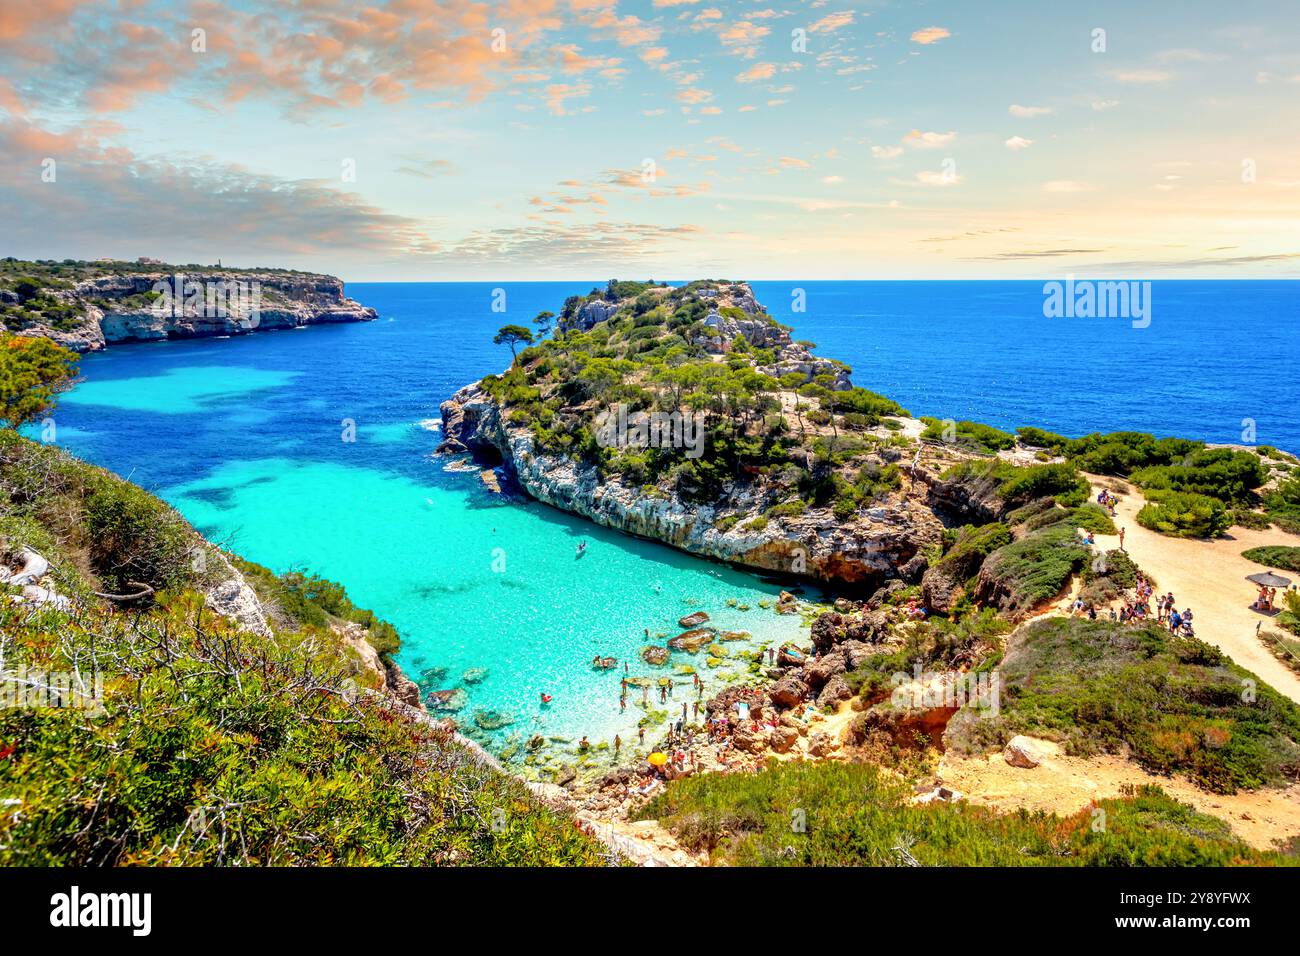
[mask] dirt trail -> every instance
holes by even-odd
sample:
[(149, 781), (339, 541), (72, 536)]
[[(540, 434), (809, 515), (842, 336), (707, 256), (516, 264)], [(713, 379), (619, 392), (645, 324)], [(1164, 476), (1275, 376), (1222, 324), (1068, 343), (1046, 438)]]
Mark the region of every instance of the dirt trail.
[[(1239, 665), (1252, 672), (1281, 693), (1300, 703), (1300, 677), (1277, 659), (1257, 635), (1256, 628), (1261, 622), (1266, 630), (1271, 619), (1250, 609), (1256, 588), (1244, 577), (1267, 569), (1240, 556), (1243, 550), (1267, 545), (1300, 546), (1300, 537), (1272, 528), (1262, 532), (1234, 526), (1226, 536), (1210, 541), (1167, 537), (1138, 525), (1136, 515), (1146, 501), (1138, 490), (1130, 487), (1117, 506), (1116, 525), (1125, 529), (1125, 548), (1137, 565), (1155, 579), (1160, 594), (1173, 592), (1177, 609), (1193, 608), (1196, 637), (1221, 649)], [(1096, 535), (1097, 546), (1106, 551), (1118, 547), (1118, 536)], [(1093, 485), (1093, 497), (1108, 484), (1107, 479), (1088, 475)]]
[(1018, 809), (1051, 811), (1063, 816), (1078, 812), (1093, 801), (1121, 796), (1125, 785), (1155, 784), (1172, 797), (1227, 822), (1238, 837), (1257, 849), (1275, 849), (1275, 841), (1300, 835), (1300, 785), (1279, 789), (1224, 795), (1209, 793), (1184, 778), (1152, 775), (1132, 762), (1117, 756), (1086, 758), (1051, 754), (1035, 769), (1010, 767), (999, 753), (983, 757), (964, 758), (948, 752), (942, 759), (938, 773), (944, 784), (960, 792), (968, 801), (1009, 813)]

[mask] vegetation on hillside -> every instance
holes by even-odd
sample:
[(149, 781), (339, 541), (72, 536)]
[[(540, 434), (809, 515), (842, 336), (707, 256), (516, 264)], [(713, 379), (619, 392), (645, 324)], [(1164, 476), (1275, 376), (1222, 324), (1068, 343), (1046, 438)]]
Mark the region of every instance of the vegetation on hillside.
[[(755, 346), (740, 335), (718, 348), (718, 331), (707, 323), (719, 283), (699, 282), (673, 289), (648, 283), (612, 282), (607, 288), (567, 300), (555, 335), (521, 350), (508, 372), (483, 379), (483, 386), (504, 408), (510, 422), (530, 429), (540, 450), (573, 455), (596, 467), (603, 476), (618, 475), (637, 486), (671, 488), (693, 501), (714, 501), (735, 484), (765, 483), (767, 506), (786, 506), (786, 514), (798, 513), (798, 507), (833, 507), (842, 521), (899, 483), (898, 470), (878, 452), (903, 440), (868, 433), (888, 415), (906, 414), (898, 404), (862, 388), (839, 388), (831, 372), (778, 374), (776, 348)], [(680, 447), (616, 447), (600, 440), (601, 416), (619, 403), (629, 411), (702, 416), (704, 455), (684, 456)], [(781, 327), (769, 316), (723, 304), (717, 310), (726, 319), (750, 323), (756, 337), (775, 342)], [(610, 304), (614, 313), (584, 332), (571, 322), (585, 305), (598, 301)], [(527, 328), (506, 326), (496, 339), (512, 348), (533, 338)], [(821, 359), (822, 368), (841, 368), (840, 364)]]
[(1008, 815), (966, 803), (912, 803), (909, 785), (873, 766), (860, 763), (775, 763), (756, 774), (708, 775), (677, 780), (635, 815), (640, 819), (658, 819), (689, 849), (708, 853), (714, 864), (746, 866), (1208, 866), (1294, 864), (1295, 860), (1279, 853), (1255, 851), (1232, 836), (1226, 824), (1175, 801), (1157, 788), (1143, 787), (1122, 798), (1103, 800), (1069, 817), (1022, 811)]
[(995, 717), (962, 713), (949, 725), (948, 744), (974, 753), (1002, 747), (1012, 736), (1022, 733), (1057, 740), (1071, 753), (1125, 752), (1154, 773), (1182, 773), (1209, 790), (1224, 793), (1293, 783), (1300, 778), (1300, 708), (1230, 660), (1216, 648), (1195, 639), (1172, 635), (1158, 624), (1126, 625), (1100, 620), (1053, 618), (1034, 622), (1022, 630), (999, 667), (1002, 684), (1001, 713)]

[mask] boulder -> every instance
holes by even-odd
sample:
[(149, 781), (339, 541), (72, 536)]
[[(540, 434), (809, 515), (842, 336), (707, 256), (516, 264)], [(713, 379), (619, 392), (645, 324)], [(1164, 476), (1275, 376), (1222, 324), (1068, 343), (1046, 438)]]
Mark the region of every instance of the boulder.
[(833, 677), (844, 672), (847, 666), (845, 656), (837, 650), (809, 662), (804, 668), (804, 680), (814, 689), (820, 689)]
[(673, 649), (695, 653), (714, 640), (715, 632), (709, 628), (696, 628), (682, 633), (668, 640), (668, 646)]
[(827, 733), (820, 731), (815, 731), (810, 735), (808, 746), (808, 754), (815, 757), (824, 757), (830, 754), (835, 748), (835, 743), (832, 737)]
[(1003, 755), (1007, 763), (1012, 766), (1025, 769), (1031, 769), (1039, 766), (1046, 755), (1045, 750), (1040, 741), (1024, 735), (1015, 735), (1004, 748)]
[(761, 729), (756, 729), (751, 721), (743, 721), (733, 733), (732, 740), (736, 748), (744, 752), (757, 753), (768, 747), (768, 740), (766, 732)]
[(787, 753), (799, 739), (800, 735), (796, 728), (780, 725), (769, 732), (769, 744), (776, 753)]
[(688, 629), (695, 628), (709, 620), (709, 615), (702, 611), (698, 611), (679, 619), (678, 624), (681, 628)]
[(826, 683), (817, 698), (817, 703), (819, 707), (836, 704), (854, 697), (854, 692), (842, 676), (837, 674)]
[(791, 674), (785, 676), (771, 686), (768, 690), (768, 694), (774, 705), (783, 709), (789, 709), (799, 705), (804, 699), (809, 691), (808, 685), (798, 676)]
[(487, 668), (477, 667), (473, 667), (466, 670), (461, 677), (465, 684), (475, 684), (480, 683), (487, 678), (488, 672)]
[(643, 648), (641, 652), (642, 659), (648, 664), (655, 666), (661, 666), (667, 663), (670, 657), (670, 650), (666, 647), (651, 645)]

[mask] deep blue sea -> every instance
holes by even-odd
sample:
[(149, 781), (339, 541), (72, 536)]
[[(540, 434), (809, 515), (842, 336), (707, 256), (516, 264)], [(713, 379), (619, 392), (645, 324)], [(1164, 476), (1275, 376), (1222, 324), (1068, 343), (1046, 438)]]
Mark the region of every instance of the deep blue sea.
[[(494, 284), (348, 284), (349, 294), (380, 312), (377, 322), (181, 342), (118, 346), (82, 360), (83, 383), (64, 398), (56, 417), (59, 443), (165, 497), (211, 538), (278, 570), (300, 566), (343, 582), (358, 603), (393, 621), (404, 635), (400, 663), (428, 689), (463, 689), (468, 703), (456, 717), (472, 731), (476, 712), (495, 711), (514, 723), (481, 738), (500, 753), (535, 731), (563, 740), (634, 740), (639, 719), (657, 723), (688, 700), (691, 667), (715, 684), (744, 678), (744, 666), (731, 659), (675, 654), (672, 667), (655, 671), (638, 659), (647, 639), (675, 633), (677, 617), (704, 608), (720, 628), (751, 631), (755, 647), (801, 635), (800, 623), (763, 607), (780, 589), (774, 582), (600, 529), (532, 502), (507, 504), (485, 492), (476, 474), (452, 473), (435, 457), (439, 404), (461, 385), (508, 365), (509, 349), (491, 344), (492, 332), (506, 322), (522, 323), (597, 283), (505, 283), (507, 312), (492, 312)], [(1217, 441), (1240, 441), (1243, 419), (1254, 419), (1259, 441), (1300, 451), (1300, 384), (1289, 363), (1300, 347), (1297, 284), (1284, 282), (1156, 282), (1150, 327), (1135, 330), (1126, 319), (1044, 319), (1041, 282), (759, 282), (755, 294), (801, 338), (853, 366), (855, 382), (895, 398), (916, 414), (973, 419), (1004, 427), (1033, 424), (1069, 434), (1126, 427)], [(634, 695), (620, 711), (618, 675), (589, 666), (597, 653), (631, 661), (631, 674), (675, 681), (675, 699), (665, 708)], [(792, 312), (794, 289), (802, 289), (806, 311)], [(574, 557), (578, 541), (591, 542), (585, 558)]]

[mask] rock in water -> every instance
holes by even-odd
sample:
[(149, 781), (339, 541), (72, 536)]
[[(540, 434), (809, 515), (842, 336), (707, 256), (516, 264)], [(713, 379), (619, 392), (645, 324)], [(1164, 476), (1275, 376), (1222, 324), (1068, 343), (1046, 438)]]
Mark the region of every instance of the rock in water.
[(679, 626), (686, 629), (695, 628), (709, 620), (708, 614), (702, 611), (698, 611), (680, 618), (678, 622)]
[(467, 695), (463, 689), (458, 689), (436, 690), (429, 693), (426, 698), (427, 703), (435, 710), (445, 712), (456, 712), (464, 708), (468, 701)]
[(468, 684), (475, 684), (480, 683), (487, 678), (488, 672), (487, 668), (477, 667), (466, 669), (462, 676), (463, 681)]
[(475, 713), (474, 722), (481, 729), (487, 731), (494, 731), (513, 724), (513, 719), (509, 715), (493, 710), (480, 710)]
[(686, 651), (690, 653), (696, 653), (715, 638), (715, 632), (709, 628), (697, 628), (685, 632), (669, 640), (667, 645), (673, 649)]
[(667, 663), (670, 657), (670, 652), (667, 647), (657, 646), (648, 646), (642, 649), (641, 655), (644, 661), (653, 666), (660, 666)]

